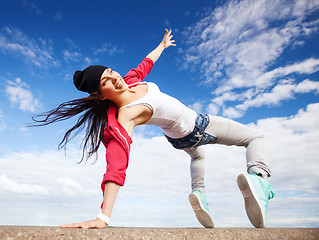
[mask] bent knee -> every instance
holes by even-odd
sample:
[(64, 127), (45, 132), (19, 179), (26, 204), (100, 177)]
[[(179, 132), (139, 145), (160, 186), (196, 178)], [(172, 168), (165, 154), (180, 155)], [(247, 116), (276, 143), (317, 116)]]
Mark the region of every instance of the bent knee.
[(263, 133), (258, 131), (258, 132), (255, 133), (247, 143), (245, 147), (247, 148), (250, 144), (250, 146), (253, 145), (258, 144), (258, 145), (262, 143), (263, 145), (265, 141)]
[(197, 147), (199, 148), (192, 149), (188, 149), (186, 150), (185, 148), (185, 152), (190, 156), (193, 161), (196, 160), (194, 161), (199, 160), (203, 160), (205, 157), (205, 152), (200, 148), (202, 147)]

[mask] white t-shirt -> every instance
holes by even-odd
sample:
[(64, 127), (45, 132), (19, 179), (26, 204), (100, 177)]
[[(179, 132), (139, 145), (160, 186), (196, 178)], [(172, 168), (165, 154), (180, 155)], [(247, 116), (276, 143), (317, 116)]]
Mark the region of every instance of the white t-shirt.
[(143, 105), (151, 109), (153, 113), (151, 119), (144, 124), (149, 125), (155, 125), (160, 127), (165, 135), (172, 138), (181, 138), (188, 135), (194, 130), (197, 113), (193, 110), (187, 107), (178, 100), (164, 93), (162, 93), (156, 84), (151, 82), (144, 82), (140, 84), (147, 84), (148, 90), (145, 96), (140, 99), (130, 103), (120, 108), (122, 108), (137, 105)]

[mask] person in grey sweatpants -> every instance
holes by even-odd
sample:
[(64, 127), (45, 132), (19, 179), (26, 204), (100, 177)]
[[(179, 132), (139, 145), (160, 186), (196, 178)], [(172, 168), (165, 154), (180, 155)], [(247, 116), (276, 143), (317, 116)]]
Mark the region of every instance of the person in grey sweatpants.
[(247, 126), (226, 118), (214, 116), (198, 114), (196, 121), (196, 125), (193, 133), (186, 137), (181, 139), (173, 139), (166, 136), (169, 141), (175, 148), (183, 150), (191, 156), (191, 163), (190, 167), (191, 173), (191, 182), (192, 192), (189, 197), (190, 202), (199, 221), (204, 227), (215, 227), (210, 215), (205, 193), (205, 185), (204, 181), (205, 169), (205, 155), (204, 151), (200, 146), (208, 144), (218, 144), (230, 146), (234, 145), (246, 148), (246, 153), (247, 171), (249, 175), (240, 175), (237, 180), (240, 189), (244, 196), (246, 207), (246, 211), (250, 220), (255, 227), (265, 227), (267, 220), (267, 210), (268, 202), (274, 195), (270, 185), (266, 180), (271, 174), (269, 166), (269, 157), (267, 144), (263, 137), (262, 133)]
[[(242, 146), (246, 148), (247, 171), (249, 174), (256, 173), (265, 178), (269, 177), (271, 174), (269, 167), (269, 161), (268, 146), (263, 137), (263, 134), (247, 126), (226, 118), (215, 116), (209, 116), (210, 121), (204, 132), (217, 138), (215, 144)], [(191, 167), (192, 189), (193, 191), (198, 190), (204, 192), (205, 187), (204, 182), (205, 168), (204, 164), (205, 156), (204, 150), (199, 147), (191, 147), (183, 150), (191, 156)]]

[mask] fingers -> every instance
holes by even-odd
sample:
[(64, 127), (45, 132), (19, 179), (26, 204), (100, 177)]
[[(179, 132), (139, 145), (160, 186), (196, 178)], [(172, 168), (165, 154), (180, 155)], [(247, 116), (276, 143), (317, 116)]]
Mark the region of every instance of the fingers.
[(90, 226), (89, 221), (85, 221), (85, 222), (76, 223), (66, 224), (59, 226), (62, 228), (90, 228)]
[(93, 226), (90, 226), (90, 224), (86, 222), (82, 222), (80, 223), (74, 223), (61, 225), (60, 228), (90, 228)]
[(81, 223), (73, 223), (69, 224), (65, 224), (60, 226), (60, 228), (81, 228)]
[(171, 35), (172, 31), (172, 30), (165, 29), (166, 32), (165, 35), (169, 36), (173, 36)]
[(102, 221), (98, 219), (93, 219), (95, 220), (86, 221), (78, 223), (65, 224), (60, 226), (60, 228), (82, 228), (86, 229), (91, 228), (105, 228), (107, 225)]
[(174, 36), (172, 35), (171, 34), (170, 39), (170, 46), (176, 46), (175, 41), (176, 40), (171, 40), (171, 38)]
[(166, 39), (165, 42), (167, 43), (167, 47), (170, 46), (176, 46), (175, 41), (176, 40), (172, 40), (173, 36), (171, 33), (172, 33), (172, 30), (165, 29), (166, 32), (163, 40)]

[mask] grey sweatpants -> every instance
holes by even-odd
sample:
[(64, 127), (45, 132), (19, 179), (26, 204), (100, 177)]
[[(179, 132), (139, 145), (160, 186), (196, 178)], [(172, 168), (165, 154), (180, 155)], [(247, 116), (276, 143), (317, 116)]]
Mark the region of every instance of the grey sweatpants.
[[(205, 131), (208, 134), (217, 138), (217, 142), (215, 144), (242, 146), (246, 148), (246, 152), (247, 172), (251, 174), (254, 173), (259, 173), (265, 178), (270, 176), (268, 148), (261, 133), (235, 121), (221, 117), (213, 116), (209, 116), (210, 121)], [(204, 164), (205, 156), (203, 149), (200, 147), (194, 147), (192, 148), (182, 149), (189, 154), (191, 158), (191, 167), (190, 165), (192, 184), (192, 191), (198, 190), (204, 192), (205, 188), (204, 182), (205, 168)]]

